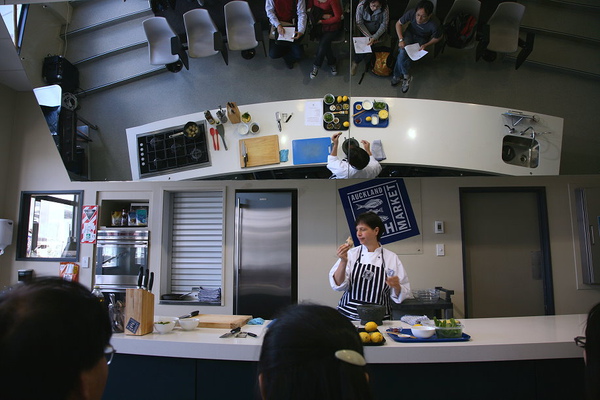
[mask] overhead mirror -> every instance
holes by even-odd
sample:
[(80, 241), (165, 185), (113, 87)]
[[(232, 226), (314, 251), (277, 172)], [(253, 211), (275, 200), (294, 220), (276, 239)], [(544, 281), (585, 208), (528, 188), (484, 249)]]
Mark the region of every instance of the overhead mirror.
[(83, 191), (49, 191), (47, 192), (22, 192), (19, 217), (17, 244), (17, 260), (34, 259), (38, 261), (78, 261), (79, 247), (80, 218), (82, 206)]

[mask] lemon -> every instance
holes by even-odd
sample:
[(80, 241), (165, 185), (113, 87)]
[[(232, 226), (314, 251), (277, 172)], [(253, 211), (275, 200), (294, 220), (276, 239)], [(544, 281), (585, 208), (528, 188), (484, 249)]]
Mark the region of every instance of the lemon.
[(348, 96), (344, 95), (342, 99), (344, 102), (348, 101)]
[(372, 117), (370, 116), (368, 116), (364, 119), (368, 122), (370, 122), (372, 119)]
[(345, 127), (349, 127), (350, 125), (351, 124), (347, 121), (344, 121), (343, 126)]
[(361, 338), (362, 343), (369, 343), (371, 340), (371, 336), (366, 332), (359, 332), (360, 340)]
[(378, 326), (375, 322), (371, 321), (369, 323), (368, 321), (366, 325), (365, 323), (365, 331), (370, 332), (376, 331)]
[(343, 97), (342, 96), (338, 96), (337, 98), (337, 102), (340, 103), (343, 101)]
[(387, 119), (389, 116), (389, 112), (386, 110), (380, 110), (378, 114), (380, 119)]
[(379, 343), (383, 341), (383, 335), (379, 332), (374, 332), (370, 334), (370, 339), (372, 343)]

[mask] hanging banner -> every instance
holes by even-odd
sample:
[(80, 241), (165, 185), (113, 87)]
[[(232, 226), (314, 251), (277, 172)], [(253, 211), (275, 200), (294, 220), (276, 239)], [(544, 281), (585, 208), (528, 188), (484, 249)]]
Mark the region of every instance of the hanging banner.
[(81, 235), (80, 242), (83, 243), (96, 243), (97, 225), (98, 209), (98, 205), (90, 205), (88, 206), (83, 206), (82, 217)]
[(357, 216), (365, 212), (372, 211), (380, 217), (385, 227), (385, 231), (380, 240), (381, 244), (386, 244), (412, 237), (420, 234), (404, 181), (402, 179), (386, 180), (376, 179), (339, 189), (339, 193), (351, 234), (355, 244), (359, 243), (356, 237), (355, 222)]

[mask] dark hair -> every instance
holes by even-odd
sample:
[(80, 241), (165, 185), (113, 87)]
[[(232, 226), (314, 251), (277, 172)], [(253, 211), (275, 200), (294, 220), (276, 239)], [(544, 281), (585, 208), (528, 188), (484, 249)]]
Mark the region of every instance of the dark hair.
[(363, 347), (355, 326), (345, 317), (333, 308), (319, 305), (302, 304), (291, 306), (283, 310), (269, 327), (263, 341), (258, 367), (258, 371), (261, 375), (263, 400), (321, 399), (326, 400), (368, 400), (372, 398), (365, 368), (339, 360), (335, 355), (336, 351), (347, 349), (363, 354)]
[(348, 151), (348, 161), (350, 165), (359, 170), (364, 169), (369, 163), (370, 157), (366, 151), (362, 148), (353, 146), (349, 146)]
[[(379, 2), (382, 10), (384, 10), (387, 6), (387, 0), (366, 0), (365, 3), (365, 5), (369, 5), (374, 2)], [(371, 14), (373, 13), (370, 8), (371, 7), (366, 7), (368, 13), (369, 12)]]
[(20, 284), (0, 296), (0, 384), (3, 398), (14, 400), (23, 399), (66, 399), (78, 385), (81, 372), (96, 366), (103, 356), (105, 346), (109, 344), (112, 332), (107, 309), (81, 284), (68, 281), (55, 277), (38, 279), (26, 284)]
[(423, 8), (427, 15), (431, 15), (433, 12), (434, 7), (432, 2), (428, 0), (422, 0), (417, 3), (415, 10), (416, 11)]
[(600, 375), (600, 303), (598, 303), (588, 312), (587, 322), (585, 332), (586, 339), (585, 350), (586, 358), (585, 375), (586, 393), (587, 399), (600, 399), (600, 381), (598, 378)]
[(385, 231), (385, 227), (380, 217), (375, 213), (371, 211), (368, 211), (357, 216), (355, 222), (355, 226), (361, 223), (368, 225), (372, 229), (379, 228), (379, 231), (377, 235), (378, 242)]

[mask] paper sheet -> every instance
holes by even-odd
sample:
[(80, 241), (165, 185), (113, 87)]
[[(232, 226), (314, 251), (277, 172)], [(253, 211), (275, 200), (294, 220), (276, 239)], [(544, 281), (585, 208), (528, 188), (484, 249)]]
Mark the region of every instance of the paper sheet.
[(366, 37), (353, 37), (353, 42), (355, 51), (357, 54), (372, 53), (372, 50), (370, 45), (368, 45), (370, 38)]
[(305, 102), (305, 125), (310, 126), (321, 126), (322, 124), (323, 113), (322, 106), (322, 102)]
[(408, 55), (413, 61), (417, 61), (428, 53), (426, 50), (420, 50), (421, 45), (419, 43), (415, 43), (413, 44), (407, 45), (404, 47)]
[(277, 39), (279, 41), (286, 41), (293, 42), (294, 40), (295, 31), (295, 27), (291, 26), (293, 27), (283, 27), (284, 31), (284, 35), (279, 35)]

